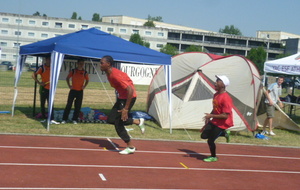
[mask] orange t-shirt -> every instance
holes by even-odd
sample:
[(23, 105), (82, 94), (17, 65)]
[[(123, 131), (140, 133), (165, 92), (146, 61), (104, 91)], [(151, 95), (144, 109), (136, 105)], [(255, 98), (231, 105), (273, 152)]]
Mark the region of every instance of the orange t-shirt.
[(84, 70), (72, 69), (69, 74), (68, 77), (68, 78), (72, 78), (72, 90), (80, 91), (83, 90), (82, 88), (84, 84), (85, 80), (89, 80), (89, 78), (88, 73)]
[(133, 97), (136, 97), (136, 91), (132, 81), (128, 75), (120, 70), (116, 69), (117, 68), (112, 68), (112, 72), (111, 73), (107, 78), (113, 88), (115, 88), (119, 95), (118, 98), (121, 99), (127, 99), (127, 92), (126, 88), (129, 86), (131, 86), (132, 87), (134, 91), (133, 93)]
[(50, 88), (50, 66), (42, 65), (39, 67), (38, 67), (37, 71), (35, 73), (40, 75), (42, 80), (42, 83), (43, 81), (46, 85), (43, 87), (49, 90)]

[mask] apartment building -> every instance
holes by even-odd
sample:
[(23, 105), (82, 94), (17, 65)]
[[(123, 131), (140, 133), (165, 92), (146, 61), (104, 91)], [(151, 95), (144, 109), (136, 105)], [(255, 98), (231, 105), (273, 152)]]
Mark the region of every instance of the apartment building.
[[(122, 16), (112, 16), (102, 17), (102, 22), (97, 22), (91, 21), (39, 16), (23, 15), (7, 13), (0, 13), (0, 46), (2, 51), (0, 61), (10, 61), (14, 64), (16, 63), (20, 46), (77, 31), (94, 27), (105, 32), (113, 34), (128, 41), (132, 34), (137, 33), (146, 41), (150, 43), (150, 48), (159, 51), (161, 47), (167, 44), (171, 44), (177, 48), (179, 52), (183, 52), (188, 47), (192, 45), (201, 46), (210, 53), (219, 54), (237, 54), (247, 56), (251, 48), (255, 48), (261, 46), (265, 47), (268, 55), (268, 59), (275, 59), (276, 55), (284, 53), (283, 42), (280, 40), (274, 40), (262, 38), (255, 38), (222, 34), (209, 31), (164, 23), (155, 23), (157, 27), (144, 27), (142, 24), (148, 20)], [(36, 62), (35, 57), (29, 56), (27, 59), (28, 64)]]
[(281, 31), (257, 31), (256, 34), (257, 38), (262, 38), (276, 40), (284, 40), (289, 39), (300, 38), (300, 35), (290, 33)]

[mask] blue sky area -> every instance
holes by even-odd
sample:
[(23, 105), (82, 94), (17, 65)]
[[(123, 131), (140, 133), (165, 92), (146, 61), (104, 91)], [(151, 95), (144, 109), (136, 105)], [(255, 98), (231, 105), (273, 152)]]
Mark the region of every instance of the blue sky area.
[(244, 36), (251, 37), (255, 37), (258, 30), (262, 30), (281, 31), (300, 35), (300, 27), (299, 23), (300, 13), (300, 0), (0, 0), (0, 12), (2, 12), (31, 15), (37, 11), (51, 17), (70, 18), (73, 12), (77, 12), (78, 16), (81, 16), (83, 20), (91, 20), (93, 14), (97, 12), (100, 16), (117, 15), (123, 15), (145, 19), (149, 15), (153, 17), (157, 16), (161, 16), (164, 22), (217, 32), (227, 25), (233, 25), (240, 30)]

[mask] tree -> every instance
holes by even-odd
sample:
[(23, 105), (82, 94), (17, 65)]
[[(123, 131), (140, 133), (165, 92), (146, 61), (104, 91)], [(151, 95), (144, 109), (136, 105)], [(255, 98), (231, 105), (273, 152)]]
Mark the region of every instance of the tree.
[(43, 17), (47, 17), (47, 15), (45, 14), (43, 14)]
[(32, 15), (34, 16), (41, 16), (39, 12), (37, 10), (37, 12)]
[(82, 17), (80, 16), (79, 15), (78, 20), (82, 20)]
[(177, 48), (169, 44), (167, 44), (163, 46), (160, 50), (160, 52), (173, 56), (178, 54), (178, 52)]
[(278, 54), (280, 55), (276, 55), (275, 58), (276, 59), (278, 59), (286, 57), (292, 55), (290, 54)]
[(101, 19), (100, 14), (96, 13), (94, 13), (92, 19), (92, 21), (101, 22)]
[(192, 46), (190, 46), (184, 50), (186, 51), (184, 52), (205, 52), (203, 48), (200, 46), (190, 45)]
[(161, 16), (151, 17), (149, 14), (147, 19), (148, 21), (152, 21), (163, 22), (163, 21)]
[(153, 21), (149, 20), (146, 22), (145, 22), (143, 26), (154, 27), (155, 27), (155, 25)]
[(247, 56), (247, 59), (251, 60), (256, 66), (258, 69), (261, 75), (262, 74), (264, 73), (263, 69), (264, 65), (264, 63), (266, 60), (267, 53), (263, 47), (262, 46), (257, 48), (252, 48), (249, 52)]
[(140, 38), (142, 37), (138, 34), (132, 34), (130, 37), (129, 41), (140, 45), (144, 46), (148, 48), (150, 47), (150, 43), (149, 42), (145, 42), (143, 38)]
[(73, 19), (77, 20), (77, 13), (75, 12), (74, 11), (71, 17), (71, 19)]
[(237, 28), (234, 27), (234, 25), (229, 25), (231, 26), (226, 25), (224, 29), (219, 29), (219, 32), (222, 33), (237, 35), (242, 36), (242, 32)]

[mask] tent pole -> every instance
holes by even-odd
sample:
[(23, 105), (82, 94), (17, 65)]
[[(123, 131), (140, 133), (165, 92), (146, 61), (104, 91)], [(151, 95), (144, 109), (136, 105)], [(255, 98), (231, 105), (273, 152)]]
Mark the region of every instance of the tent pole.
[[(36, 94), (37, 84), (35, 81), (34, 88), (34, 92), (33, 107), (33, 111), (32, 116), (35, 117), (36, 111)], [(37, 55), (36, 62), (36, 70), (38, 67), (38, 58), (39, 58)]]

